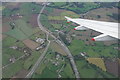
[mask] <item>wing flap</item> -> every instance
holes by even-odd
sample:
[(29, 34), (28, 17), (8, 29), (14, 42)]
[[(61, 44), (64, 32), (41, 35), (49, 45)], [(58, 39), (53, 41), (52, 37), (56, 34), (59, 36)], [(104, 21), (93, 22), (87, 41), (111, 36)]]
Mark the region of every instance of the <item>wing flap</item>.
[(117, 39), (105, 34), (100, 34), (102, 35), (97, 36), (91, 39), (94, 41), (108, 41), (113, 40), (117, 40)]
[(75, 27), (74, 30), (88, 30), (89, 28), (82, 26), (77, 26), (79, 27)]

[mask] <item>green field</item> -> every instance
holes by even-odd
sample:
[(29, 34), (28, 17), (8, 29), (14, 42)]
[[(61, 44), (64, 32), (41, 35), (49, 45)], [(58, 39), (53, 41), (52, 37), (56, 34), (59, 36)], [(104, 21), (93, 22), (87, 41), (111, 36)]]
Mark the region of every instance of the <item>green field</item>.
[(17, 28), (16, 29), (8, 31), (9, 32), (6, 32), (7, 35), (11, 35), (10, 36), (15, 38), (19, 40), (23, 40), (27, 38), (27, 36), (21, 31)]
[(115, 77), (111, 75), (104, 71), (103, 71), (94, 65), (94, 66), (91, 64), (87, 63), (87, 61), (81, 59), (80, 61), (76, 61), (76, 63), (78, 70), (80, 73), (80, 77), (83, 78), (113, 78)]
[[(16, 8), (10, 9), (12, 8), (4, 8), (2, 12), (3, 17), (4, 16), (8, 16), (6, 17), (17, 14), (17, 13), (21, 13), (19, 14), (22, 15), (26, 18), (23, 19), (28, 20), (29, 20), (29, 16), (33, 14), (38, 14), (40, 10), (42, 7), (41, 6), (36, 4), (37, 3), (22, 3), (19, 7), (15, 9)], [(32, 10), (33, 10), (33, 11), (32, 12)]]
[(99, 8), (100, 6), (101, 5), (96, 3), (90, 2), (84, 2), (78, 3), (80, 2), (69, 3), (65, 2), (67, 3), (63, 2), (58, 2), (60, 3), (55, 2), (52, 4), (48, 6), (53, 7), (69, 10), (77, 13), (78, 13), (78, 14), (87, 12), (93, 9)]
[[(32, 54), (24, 59), (19, 60), (12, 64), (11, 64), (10, 63), (9, 60), (11, 57), (15, 57), (16, 59), (24, 55), (24, 53), (21, 49), (21, 51), (12, 49), (8, 47), (10, 47), (15, 46), (23, 48), (27, 48), (26, 47), (23, 43), (22, 40), (27, 39), (30, 37), (36, 37), (33, 35), (39, 31), (39, 29), (38, 28), (34, 28), (33, 30), (32, 25), (31, 25), (26, 22), (31, 19), (29, 18), (34, 14), (38, 14), (41, 8), (41, 6), (34, 3), (23, 3), (17, 7), (20, 9), (16, 10), (10, 9), (9, 8), (5, 8), (3, 11), (3, 15), (6, 17), (11, 17), (11, 15), (16, 15), (18, 13), (23, 16), (22, 18), (3, 23), (4, 24), (8, 24), (7, 26), (11, 28), (8, 32), (2, 33), (8, 36), (1, 42), (3, 42), (2, 49), (3, 52), (2, 53), (3, 59), (2, 57), (2, 62), (3, 66), (8, 65), (9, 66), (5, 67), (3, 70), (3, 78), (10, 78), (14, 76), (22, 70), (24, 69), (27, 70), (31, 69), (32, 67), (35, 63), (38, 58), (41, 54), (39, 54), (43, 52), (42, 51), (38, 52), (36, 51), (32, 51)], [(12, 30), (12, 26), (9, 24), (13, 23), (14, 21), (15, 25), (13, 29)], [(34, 9), (33, 11), (31, 10)], [(40, 37), (39, 34), (38, 36)], [(10, 64), (10, 65), (9, 65), (7, 64)]]
[[(40, 20), (40, 21), (43, 26), (43, 27), (47, 27), (47, 29), (51, 30), (49, 31), (54, 31), (55, 30), (53, 26), (49, 23), (48, 18), (46, 15), (42, 14)], [(47, 24), (46, 25), (46, 23), (47, 23)]]
[(105, 2), (101, 3), (89, 2), (70, 2), (72, 3), (68, 2), (55, 2), (50, 5), (48, 6), (54, 8), (59, 8), (57, 9), (61, 8), (59, 9), (65, 9), (71, 11), (72, 11), (78, 14), (85, 13), (91, 10), (99, 8), (104, 8), (102, 7), (106, 8), (119, 7), (119, 5), (116, 1), (116, 3), (103, 3)]
[(51, 5), (52, 6), (53, 5), (54, 6), (61, 7), (67, 4), (64, 2), (56, 2)]
[[(78, 18), (79, 16), (79, 15), (71, 11), (64, 11), (58, 14), (61, 16), (53, 16), (49, 15), (48, 18), (48, 20), (65, 20), (65, 17), (63, 16), (67, 16), (73, 18)], [(52, 15), (57, 13), (53, 12), (52, 11)], [(61, 10), (61, 9), (60, 8), (60, 10)], [(49, 13), (50, 13), (50, 12), (49, 11)]]
[[(40, 78), (57, 78), (58, 77), (58, 73), (55, 71), (59, 71), (61, 69), (62, 67), (62, 70), (60, 73), (60, 74), (62, 77), (63, 78), (74, 78), (74, 75), (71, 67), (68, 61), (62, 56), (58, 59), (60, 60), (56, 60), (55, 55), (56, 57), (54, 50), (49, 49), (47, 55), (46, 53), (46, 57), (43, 61), (40, 67), (38, 67), (38, 70), (37, 68), (35, 75), (34, 73), (33, 78), (37, 78), (35, 77)], [(58, 61), (59, 62), (58, 66), (56, 66), (52, 63), (55, 62)], [(64, 61), (61, 59), (64, 58)], [(62, 66), (63, 66), (64, 66), (63, 69)]]
[[(12, 76), (13, 76), (22, 69), (26, 69), (27, 70), (31, 69), (31, 68), (34, 64), (40, 55), (41, 55), (40, 52), (34, 51), (33, 51), (30, 57), (26, 57), (24, 60), (24, 62), (22, 59), (18, 61), (13, 64), (10, 65), (4, 69), (3, 70), (3, 77), (7, 78), (8, 76), (8, 78)], [(24, 53), (20, 51), (16, 50), (14, 50), (8, 47), (12, 46), (16, 45), (16, 46), (24, 48), (25, 47), (23, 43), (21, 41), (17, 42), (15, 41), (17, 40), (11, 37), (6, 37), (3, 41), (3, 47), (2, 45), (3, 49), (3, 51), (2, 58), (3, 56), (2, 61), (2, 65), (4, 66), (10, 63), (9, 60), (10, 58), (14, 56), (16, 59), (23, 55), (24, 55)], [(42, 54), (42, 51), (41, 52)]]
[(23, 62), (25, 61), (20, 60), (15, 63), (11, 65), (8, 65), (10, 66), (4, 69), (3, 70), (2, 77), (5, 78), (10, 78), (18, 72), (23, 69)]
[(80, 73), (81, 78), (94, 78), (96, 73), (96, 70), (92, 68), (88, 67), (90, 68), (86, 67), (88, 66), (88, 62), (87, 64), (84, 60), (79, 60), (81, 61), (76, 61), (76, 64), (78, 69)]
[[(18, 13), (23, 16), (21, 19), (18, 19), (13, 21), (15, 24), (15, 28), (10, 30), (9, 31), (4, 34), (6, 34), (19, 40), (23, 40), (26, 39), (31, 36), (34, 32), (33, 28), (32, 30), (32, 25), (28, 24), (27, 21), (29, 21), (31, 16), (34, 14), (38, 14), (40, 10), (42, 7), (39, 5), (35, 3), (23, 3), (16, 9), (13, 8), (12, 10), (8, 8), (5, 8), (3, 11), (3, 15), (7, 16), (16, 15)], [(10, 24), (9, 27), (11, 27)], [(9, 23), (12, 21), (8, 22)]]
[(30, 36), (33, 34), (33, 30), (31, 26), (29, 25), (24, 21), (20, 19), (16, 21), (15, 22), (18, 28), (19, 29), (27, 36), (29, 37)]
[(53, 12), (53, 8), (47, 7), (43, 10), (47, 10), (49, 12), (45, 15), (47, 15)]
[(80, 53), (81, 52), (86, 52), (89, 57), (110, 57), (111, 58), (116, 56), (117, 58), (118, 54), (117, 49), (116, 51), (113, 47), (115, 46), (104, 46), (102, 42), (95, 42), (96, 44), (96, 46), (88, 45), (90, 46), (85, 45), (84, 41), (78, 40), (73, 40), (71, 44), (70, 43), (70, 47), (69, 45), (68, 47), (74, 56), (75, 55), (76, 55)]
[(23, 55), (23, 53), (19, 52), (21, 51), (15, 50), (14, 50), (8, 47), (10, 47), (16, 45), (20, 47), (23, 47), (24, 49), (24, 44), (21, 42), (17, 42), (16, 44), (16, 39), (15, 39), (11, 37), (8, 37), (3, 40), (2, 51), (3, 52), (2, 56), (4, 57), (2, 61), (3, 61), (3, 65), (5, 65), (9, 63), (9, 58), (11, 58), (13, 56), (17, 58)]
[[(34, 14), (38, 14), (42, 6), (33, 2), (31, 3), (21, 3), (18, 8), (19, 9), (6, 8), (6, 5), (5, 8), (3, 10), (3, 16), (8, 17), (12, 16), (10, 15), (15, 15), (18, 13), (23, 16), (21, 19), (14, 20), (9, 22), (5, 22), (4, 24), (8, 24), (10, 28), (11, 27), (9, 23), (14, 21), (15, 25), (14, 29), (11, 29), (7, 32), (2, 34), (4, 34), (8, 36), (1, 42), (3, 42), (2, 49), (2, 62), (3, 66), (4, 66), (10, 63), (9, 60), (12, 57), (18, 58), (23, 55), (24, 55), (24, 52), (22, 51), (16, 50), (9, 48), (12, 46), (17, 46), (22, 48), (26, 48), (26, 47), (22, 42), (22, 40), (28, 39), (35, 40), (36, 36), (37, 37), (45, 38), (46, 35), (38, 30), (40, 29), (38, 28), (34, 29), (33, 30), (32, 25), (29, 24), (29, 21)], [(69, 28), (67, 28), (61, 27), (61, 24), (52, 24), (48, 21), (51, 20), (63, 20), (65, 21), (62, 21), (60, 22), (66, 26), (68, 26), (68, 25), (65, 20), (64, 20), (64, 16), (68, 15), (70, 17), (79, 17), (79, 15), (77, 14), (83, 13), (99, 7), (100, 6), (96, 3), (66, 3), (62, 2), (64, 3), (54, 3), (45, 8), (48, 14), (43, 13), (40, 20), (43, 26), (47, 28), (51, 31), (56, 31), (54, 30), (58, 29), (66, 31), (66, 34), (72, 29), (75, 27), (71, 25), (71, 22)], [(64, 66), (60, 74), (62, 77), (63, 78), (75, 78), (75, 76), (71, 66), (68, 60), (69, 59), (64, 56), (60, 55), (60, 59), (58, 60), (55, 58), (56, 56), (55, 50), (53, 49), (49, 49), (40, 67), (38, 67), (38, 68), (33, 75), (32, 78), (57, 78), (58, 76), (57, 70), (58, 71), (60, 70), (62, 66)], [(73, 56), (79, 55), (80, 52), (86, 52), (89, 58), (90, 57), (103, 57), (108, 58), (117, 57), (118, 55), (118, 51), (112, 48), (116, 45), (106, 46), (101, 42), (94, 42), (95, 45), (97, 45), (98, 46), (87, 45), (85, 45), (85, 42), (80, 40), (73, 40), (69, 46), (68, 47), (70, 50)], [(32, 51), (30, 56), (26, 57), (23, 59), (19, 60), (14, 63), (3, 69), (3, 78), (9, 78), (13, 77), (20, 71), (24, 69), (28, 71), (31, 69), (41, 54), (43, 53), (44, 49), (43, 49), (39, 51)], [(104, 72), (100, 69), (95, 66), (95, 65), (90, 64), (85, 60), (81, 60), (81, 59), (75, 61), (78, 69), (80, 73), (80, 77), (83, 78), (92, 78), (99, 77), (97, 78), (108, 77), (114, 77), (112, 76), (106, 72)], [(52, 17), (49, 15), (51, 12), (52, 14), (55, 7), (65, 9), (71, 11), (65, 11), (61, 13), (60, 12), (60, 16), (52, 16)], [(57, 67), (56, 65), (55, 67), (54, 62), (58, 62), (59, 63)], [(77, 7), (81, 7), (79, 5), (84, 8), (79, 8)]]
[[(65, 20), (65, 18), (64, 16), (68, 15), (67, 16), (76, 18), (80, 16), (79, 15), (71, 11), (65, 11), (58, 14), (61, 16), (51, 16), (51, 14), (57, 14), (55, 12), (51, 12), (51, 10), (48, 10), (52, 8), (48, 7), (44, 9), (48, 11), (48, 14), (45, 14), (45, 13), (41, 15), (40, 22), (41, 20), (42, 25), (46, 27), (48, 29), (53, 32), (57, 29), (67, 31), (65, 32), (71, 31), (69, 30), (73, 28), (74, 27), (71, 28), (71, 27), (67, 29), (67, 27), (65, 30), (63, 26), (60, 25), (63, 24), (67, 26), (68, 25)], [(61, 23), (62, 24), (58, 23), (60, 24), (54, 23), (50, 23), (50, 19), (51, 21), (54, 20), (59, 21), (60, 19)], [(46, 23), (47, 23), (47, 24), (46, 25)]]
[(34, 34), (32, 34), (29, 38), (29, 39), (34, 40), (37, 38), (35, 37), (45, 38), (46, 38), (46, 37), (45, 33), (40, 30), (40, 28), (35, 28), (34, 30), (33, 28)]
[[(17, 42), (16, 44), (16, 39), (15, 39), (11, 37), (7, 37), (3, 40), (2, 53), (2, 58), (3, 56), (2, 61), (2, 65), (4, 66), (10, 63), (9, 60), (10, 58), (14, 56), (15, 58), (19, 58), (20, 56), (24, 55), (24, 54), (17, 50), (10, 49), (9, 47), (12, 46), (16, 45), (20, 47), (23, 47), (24, 49), (24, 44), (21, 42)], [(8, 66), (10, 67), (5, 67), (7, 68), (3, 69), (3, 75), (2, 73), (3, 77), (4, 78), (9, 78), (14, 75), (16, 74), (16, 72), (20, 71), (22, 69), (23, 61), (18, 61), (15, 63)]]
[(62, 78), (75, 78), (75, 76), (73, 72), (72, 68), (69, 62), (67, 62), (66, 67), (65, 67), (63, 72), (61, 72)]
[[(37, 74), (33, 75), (33, 78), (57, 78), (57, 76), (56, 72), (51, 71), (47, 68), (45, 68), (45, 69), (41, 75)], [(40, 76), (37, 76), (38, 75)]]
[(23, 40), (26, 39), (33, 34), (33, 30), (32, 30), (31, 26), (28, 25), (24, 20), (20, 19), (19, 19), (15, 21), (15, 28), (10, 30), (9, 31), (4, 34), (6, 34), (19, 40)]
[(60, 29), (61, 27), (61, 25), (59, 24), (52, 24), (52, 26), (56, 29)]
[(40, 53), (36, 51), (33, 51), (31, 56), (25, 60), (23, 65), (24, 69), (29, 70), (30, 70), (37, 60), (41, 54), (43, 52)]

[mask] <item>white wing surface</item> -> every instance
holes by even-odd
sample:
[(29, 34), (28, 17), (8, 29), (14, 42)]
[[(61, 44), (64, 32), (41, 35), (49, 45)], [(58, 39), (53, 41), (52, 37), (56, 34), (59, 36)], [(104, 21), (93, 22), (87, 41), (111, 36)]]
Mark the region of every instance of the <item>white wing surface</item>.
[(80, 25), (81, 26), (79, 26), (73, 29), (75, 30), (79, 30), (90, 29), (103, 33), (103, 34), (98, 36), (94, 38), (92, 38), (92, 40), (97, 41), (104, 41), (113, 40), (120, 39), (120, 37), (117, 36), (120, 34), (118, 31), (118, 28), (120, 23), (109, 22), (99, 21), (94, 20), (82, 19), (77, 18), (75, 19), (70, 18), (66, 16), (65, 17), (67, 20), (68, 21), (70, 22), (71, 21)]

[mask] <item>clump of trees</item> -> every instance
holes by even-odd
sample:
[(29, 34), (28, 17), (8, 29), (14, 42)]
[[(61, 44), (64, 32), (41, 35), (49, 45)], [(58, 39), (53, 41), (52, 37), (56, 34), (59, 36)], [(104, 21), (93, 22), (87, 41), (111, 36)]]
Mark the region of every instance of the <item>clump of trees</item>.
[(61, 32), (59, 35), (63, 42), (68, 46), (70, 45), (70, 42), (65, 38), (68, 37), (64, 34), (61, 34)]

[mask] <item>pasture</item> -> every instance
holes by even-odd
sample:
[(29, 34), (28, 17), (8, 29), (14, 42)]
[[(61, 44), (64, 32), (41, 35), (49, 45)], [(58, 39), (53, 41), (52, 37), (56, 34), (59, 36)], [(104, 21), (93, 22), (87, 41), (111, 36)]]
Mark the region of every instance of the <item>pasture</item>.
[(85, 45), (84, 41), (80, 40), (72, 40), (71, 45), (70, 43), (70, 47), (69, 45), (68, 47), (73, 55), (76, 55), (80, 53), (81, 52), (86, 52), (88, 56), (92, 58), (97, 58), (101, 57), (105, 58), (103, 57), (108, 57), (112, 58), (116, 56), (118, 56), (118, 54), (117, 50), (115, 50), (113, 46), (103, 46), (105, 45), (101, 43), (103, 42), (95, 42), (96, 45), (95, 46), (89, 45)]
[(4, 34), (6, 34), (19, 40), (23, 40), (26, 39), (33, 34), (33, 31), (30, 25), (27, 24), (24, 20), (20, 19), (19, 19), (15, 21), (15, 28), (10, 30), (9, 31)]
[(50, 46), (51, 48), (52, 49), (61, 54), (64, 56), (68, 55), (67, 54), (60, 45), (59, 46), (56, 42), (52, 42)]
[[(37, 70), (36, 71), (36, 72), (33, 76), (33, 77), (44, 78), (57, 78), (58, 76), (58, 72), (60, 71), (60, 73), (59, 73), (62, 77), (63, 78), (74, 78), (74, 74), (71, 67), (69, 62), (68, 61), (64, 56), (60, 55), (60, 57), (59, 57), (57, 61), (56, 59), (56, 55), (57, 55), (54, 50), (51, 49), (53, 48), (49, 48), (49, 49), (44, 59), (43, 60), (43, 61), (40, 67), (39, 66)], [(57, 65), (54, 64), (58, 63), (57, 64)], [(61, 71), (59, 70), (61, 69)], [(48, 75), (49, 74), (51, 75)], [(38, 75), (40, 76), (37, 76)]]

